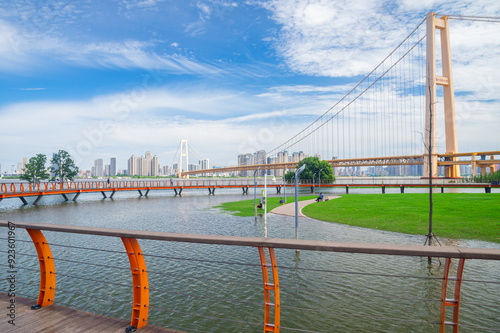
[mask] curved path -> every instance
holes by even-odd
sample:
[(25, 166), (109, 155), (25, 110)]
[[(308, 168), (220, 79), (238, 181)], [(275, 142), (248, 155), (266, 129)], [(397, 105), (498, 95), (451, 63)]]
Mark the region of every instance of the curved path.
[[(275, 214), (289, 216), (295, 216), (295, 202), (287, 204), (283, 205), (282, 205), (274, 209), (270, 212)], [(317, 199), (312, 199), (308, 200), (300, 201), (298, 203), (299, 213), (299, 217), (306, 217), (306, 216), (302, 214), (302, 208), (310, 204), (314, 203)], [(328, 196), (329, 200), (340, 198), (340, 196)]]

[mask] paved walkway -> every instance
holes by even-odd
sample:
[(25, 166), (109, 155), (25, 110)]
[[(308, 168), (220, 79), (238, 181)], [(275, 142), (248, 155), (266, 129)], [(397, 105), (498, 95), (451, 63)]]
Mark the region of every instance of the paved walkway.
[[(36, 301), (21, 297), (15, 297), (15, 326), (8, 323), (9, 317), (5, 315), (8, 311), (10, 300), (5, 293), (0, 293), (0, 306), (2, 309), (2, 318), (0, 322), (0, 332), (4, 333), (22, 333), (27, 332), (50, 333), (77, 333), (81, 332), (124, 333), (126, 328), (130, 325), (130, 321), (112, 318), (79, 310), (72, 309), (59, 305), (55, 304), (36, 310), (30, 310), (31, 305), (36, 304)], [(182, 333), (177, 331), (150, 325), (147, 325), (137, 331), (141, 333)]]
[[(294, 202), (283, 205), (282, 205), (274, 209), (270, 212), (275, 214), (289, 216), (295, 216), (295, 202)], [(315, 199), (311, 199), (309, 200), (299, 201), (298, 203), (299, 213), (299, 217), (306, 217), (306, 216), (302, 214), (302, 208), (310, 204), (315, 203)], [(340, 196), (327, 196), (330, 200), (340, 198)]]

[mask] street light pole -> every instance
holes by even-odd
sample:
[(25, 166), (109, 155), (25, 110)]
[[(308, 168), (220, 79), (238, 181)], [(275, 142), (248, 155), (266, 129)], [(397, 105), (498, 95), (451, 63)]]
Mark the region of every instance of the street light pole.
[(254, 172), (254, 205), (255, 215), (254, 213), (255, 219), (255, 223), (257, 220), (257, 213), (256, 196), (256, 174), (260, 167), (258, 167)]
[(324, 169), (320, 169), (319, 174), (319, 190), (321, 194), (321, 171)]
[(313, 174), (313, 183), (312, 190), (313, 188), (312, 193), (314, 194), (315, 180), (315, 174)]
[(283, 178), (284, 196), (284, 202), (286, 205), (286, 179), (285, 175), (286, 177), (286, 171), (289, 169), (285, 169), (284, 171)]
[[(298, 195), (298, 181), (300, 173), (304, 170), (306, 165), (304, 164), (296, 171), (295, 178), (295, 223), (296, 239), (298, 240)], [(299, 251), (298, 249), (297, 252)]]
[(262, 195), (264, 198), (264, 237), (267, 237), (267, 174), (268, 173), (264, 174), (264, 193), (262, 193)]

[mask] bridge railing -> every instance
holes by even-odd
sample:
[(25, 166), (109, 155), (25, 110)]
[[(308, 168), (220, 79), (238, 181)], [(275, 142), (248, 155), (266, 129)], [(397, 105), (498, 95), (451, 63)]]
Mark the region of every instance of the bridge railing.
[[(35, 184), (24, 182), (0, 183), (0, 195), (24, 194), (29, 195), (38, 195), (64, 193), (73, 193), (89, 191), (109, 191), (143, 189), (173, 189), (196, 188), (239, 187), (246, 188), (253, 187), (254, 183), (253, 179), (245, 178), (247, 179), (194, 179), (150, 180), (128, 180), (96, 181), (54, 182), (43, 182)], [(367, 186), (426, 186), (429, 180), (416, 178), (404, 179), (405, 178), (392, 179), (389, 177), (380, 178), (368, 177), (339, 177), (334, 180), (320, 180), (300, 179), (299, 184), (302, 186), (312, 186), (316, 187), (333, 185), (334, 186), (354, 185)], [(461, 186), (459, 185), (482, 187), (480, 186), (495, 187), (499, 187), (500, 185), (487, 183), (471, 183), (466, 180), (440, 179), (435, 179), (433, 182), (434, 186)], [(280, 187), (284, 185), (282, 177), (278, 177), (274, 179), (268, 177), (267, 184), (268, 187)], [(261, 178), (256, 180), (257, 186), (263, 187), (265, 180)], [(287, 187), (295, 184), (290, 180), (286, 180)]]
[[(499, 281), (467, 279), (467, 270), (498, 269), (500, 250), (356, 243), (181, 234), (19, 222), (0, 221), (0, 235), (6, 249), (15, 249), (16, 261), (2, 260), (2, 265), (11, 271), (20, 272), (14, 289), (17, 295), (38, 299), (36, 303), (40, 308), (55, 303), (120, 318), (132, 313), (130, 326), (140, 328), (149, 323), (186, 331), (265, 331), (326, 332), (334, 326), (341, 330), (352, 329), (353, 321), (363, 326), (360, 330), (389, 331), (433, 331), (438, 327), (461, 327), (477, 331), (493, 331), (498, 329), (499, 318), (481, 310), (500, 308)], [(379, 272), (365, 265), (381, 254), (389, 260)], [(428, 257), (444, 258), (444, 263), (423, 274), (428, 266)], [(484, 299), (473, 299), (479, 288), (488, 290)], [(350, 289), (352, 280), (358, 280), (356, 289)], [(5, 257), (12, 252), (2, 250)], [(341, 266), (342, 258), (349, 264)], [(403, 265), (402, 271), (398, 270), (398, 263)], [(27, 239), (24, 228), (32, 238)]]

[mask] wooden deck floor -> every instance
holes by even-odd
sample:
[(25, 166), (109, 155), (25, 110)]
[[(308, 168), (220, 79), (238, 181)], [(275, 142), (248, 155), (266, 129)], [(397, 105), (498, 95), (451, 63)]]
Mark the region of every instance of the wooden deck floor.
[[(77, 310), (54, 304), (38, 310), (30, 310), (30, 308), (36, 301), (20, 297), (16, 297), (16, 313), (15, 326), (8, 323), (9, 318), (7, 314), (10, 298), (4, 293), (0, 293), (0, 308), (3, 309), (0, 324), (0, 332), (5, 333), (12, 332), (21, 333), (19, 332), (60, 333), (92, 332), (115, 333), (124, 333), (130, 322), (126, 320), (116, 319), (83, 311)], [(155, 326), (147, 325), (136, 332), (141, 333), (182, 333), (179, 331), (171, 330)]]

